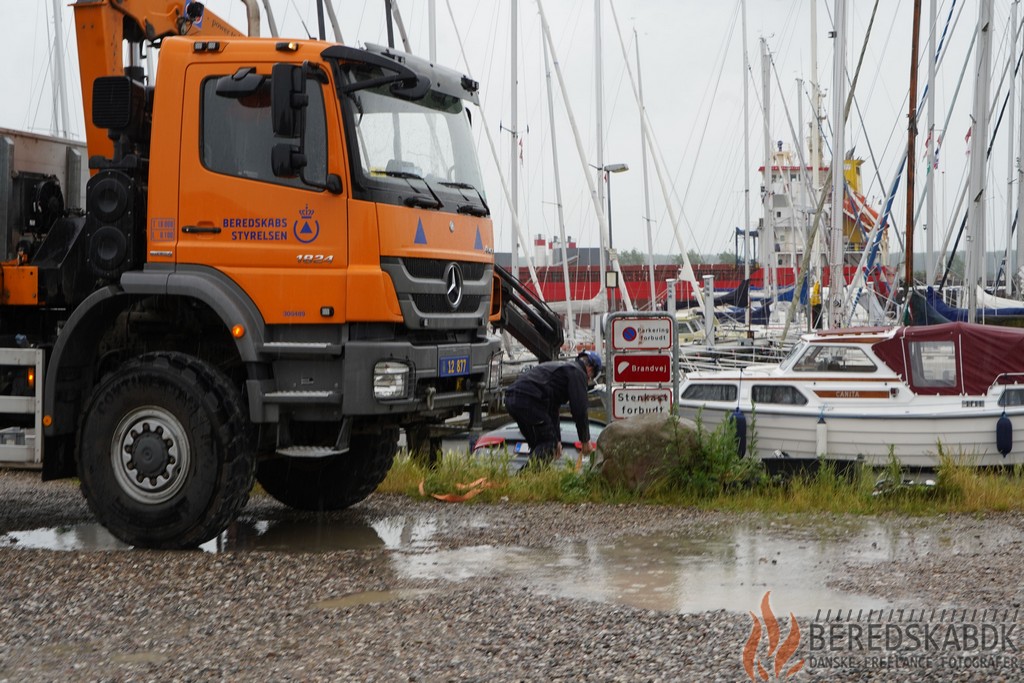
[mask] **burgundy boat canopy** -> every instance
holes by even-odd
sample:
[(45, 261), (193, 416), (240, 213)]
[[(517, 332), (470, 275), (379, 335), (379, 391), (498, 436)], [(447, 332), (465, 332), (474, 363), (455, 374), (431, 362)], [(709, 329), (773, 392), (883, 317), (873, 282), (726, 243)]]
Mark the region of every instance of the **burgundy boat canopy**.
[(1003, 375), (1001, 382), (1009, 384), (1024, 383), (1024, 329), (958, 322), (944, 324), (902, 327), (890, 338), (873, 345), (873, 349), (879, 358), (900, 375), (916, 394), (947, 395), (984, 395), (992, 384)]

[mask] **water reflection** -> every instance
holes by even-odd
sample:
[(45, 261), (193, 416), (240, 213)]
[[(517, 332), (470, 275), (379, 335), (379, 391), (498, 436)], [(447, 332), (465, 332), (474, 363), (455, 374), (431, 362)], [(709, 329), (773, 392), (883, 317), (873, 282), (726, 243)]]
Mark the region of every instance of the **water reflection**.
[[(260, 520), (251, 522), (236, 521), (216, 538), (200, 546), (201, 550), (211, 553), (234, 551), (262, 551), (295, 553), (385, 548), (386, 542), (370, 523), (358, 521)], [(132, 547), (117, 539), (99, 524), (82, 524), (71, 526), (8, 532), (0, 536), (0, 548), (6, 547), (68, 551), (127, 550)], [(390, 525), (384, 525), (385, 532), (390, 532)]]
[[(879, 600), (829, 586), (856, 570), (885, 571), (885, 564), (911, 551), (918, 556), (940, 551), (947, 556), (978, 552), (1015, 539), (1016, 532), (1007, 525), (994, 533), (990, 524), (984, 538), (970, 533), (953, 533), (939, 520), (832, 518), (785, 523), (740, 521), (732, 524), (721, 522), (696, 532), (624, 537), (609, 541), (581, 541), (543, 549), (482, 545), (452, 549), (440, 548), (441, 539), (458, 535), (466, 527), (488, 526), (484, 517), (452, 527), (429, 515), (367, 519), (357, 516), (347, 518), (238, 521), (218, 538), (202, 547), (205, 552), (258, 551), (294, 553), (378, 549), (387, 555), (397, 578), (409, 581), (467, 582), (495, 578), (542, 594), (678, 612), (698, 612), (722, 609), (744, 612), (757, 608), (764, 593), (772, 590), (772, 604), (780, 612), (812, 617), (818, 609), (878, 609), (890, 606)], [(0, 536), (0, 548), (36, 548), (67, 551), (123, 550), (128, 548), (97, 524), (10, 532)]]
[(765, 592), (771, 589), (774, 603), (782, 610), (808, 616), (821, 607), (863, 605), (880, 608), (887, 604), (867, 597), (830, 589), (827, 584), (832, 567), (830, 560), (840, 549), (828, 541), (813, 543), (766, 537), (752, 527), (736, 527), (704, 537), (658, 536), (624, 538), (613, 542), (590, 542), (569, 544), (555, 549), (504, 548), (481, 546), (420, 554), (395, 554), (392, 559), (397, 574), (411, 579), (441, 579), (464, 581), (485, 577), (502, 578), (528, 585), (543, 594), (678, 612), (700, 612), (721, 609), (744, 612), (756, 608)]

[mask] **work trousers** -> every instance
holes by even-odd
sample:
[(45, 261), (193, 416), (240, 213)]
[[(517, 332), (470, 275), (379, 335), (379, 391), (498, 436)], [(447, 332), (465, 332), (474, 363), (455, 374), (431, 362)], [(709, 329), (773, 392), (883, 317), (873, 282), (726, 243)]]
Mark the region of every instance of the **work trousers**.
[(554, 457), (560, 440), (559, 427), (553, 420), (545, 403), (538, 399), (509, 390), (505, 397), (505, 407), (509, 414), (517, 423), (530, 448), (532, 459), (542, 462), (550, 462)]

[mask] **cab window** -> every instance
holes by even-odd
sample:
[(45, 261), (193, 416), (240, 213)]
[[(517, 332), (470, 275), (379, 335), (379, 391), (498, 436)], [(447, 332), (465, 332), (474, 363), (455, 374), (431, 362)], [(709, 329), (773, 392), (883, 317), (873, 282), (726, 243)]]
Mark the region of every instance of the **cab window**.
[[(217, 173), (277, 184), (313, 189), (299, 177), (287, 178), (273, 175), (271, 163), (271, 150), (275, 144), (284, 143), (299, 145), (299, 138), (284, 138), (275, 136), (272, 129), (271, 108), (271, 87), (269, 77), (254, 93), (240, 97), (225, 96), (217, 94), (217, 83), (221, 76), (204, 79), (202, 90), (202, 128), (200, 137), (201, 159), (204, 166)], [(305, 149), (307, 165), (302, 174), (310, 182), (323, 184), (327, 174), (327, 144), (324, 102), (321, 85), (309, 78), (306, 89), (310, 102), (306, 108)]]

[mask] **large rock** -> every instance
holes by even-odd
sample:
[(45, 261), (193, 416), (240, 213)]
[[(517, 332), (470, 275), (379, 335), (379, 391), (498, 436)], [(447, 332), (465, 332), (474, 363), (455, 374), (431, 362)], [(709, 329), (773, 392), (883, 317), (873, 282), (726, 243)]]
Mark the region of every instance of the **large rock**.
[(601, 475), (608, 484), (634, 491), (644, 491), (666, 475), (668, 468), (682, 462), (691, 462), (697, 451), (697, 426), (693, 421), (672, 416), (656, 415), (644, 415), (613, 422), (603, 430), (597, 441), (597, 462)]

